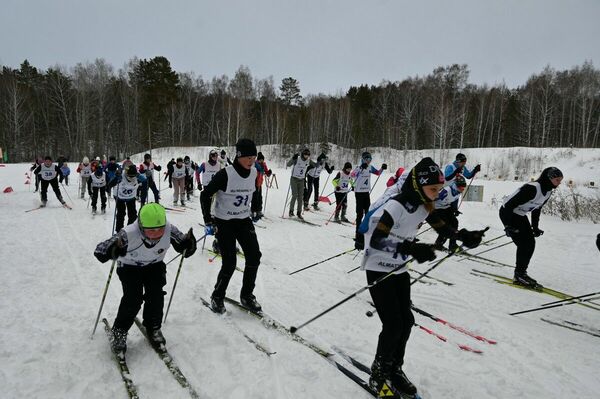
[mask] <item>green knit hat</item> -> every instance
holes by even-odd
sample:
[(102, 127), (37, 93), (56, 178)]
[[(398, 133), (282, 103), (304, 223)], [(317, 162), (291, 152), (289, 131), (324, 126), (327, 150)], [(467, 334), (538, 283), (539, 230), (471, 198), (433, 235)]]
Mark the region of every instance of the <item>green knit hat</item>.
[(139, 223), (142, 228), (150, 229), (164, 227), (166, 224), (166, 213), (164, 208), (160, 204), (156, 203), (148, 203), (141, 208), (139, 212)]

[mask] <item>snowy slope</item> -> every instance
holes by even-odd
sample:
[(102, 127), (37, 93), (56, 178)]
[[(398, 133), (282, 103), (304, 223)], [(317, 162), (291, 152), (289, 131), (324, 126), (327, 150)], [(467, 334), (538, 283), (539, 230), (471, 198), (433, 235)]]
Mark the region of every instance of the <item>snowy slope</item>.
[[(111, 235), (113, 207), (107, 215), (91, 217), (84, 201), (77, 199), (77, 180), (72, 181), (67, 191), (75, 203), (72, 212), (61, 208), (50, 191), (48, 208), (27, 213), (23, 212), (38, 205), (40, 199), (23, 184), (28, 164), (0, 167), (0, 188), (10, 185), (16, 192), (0, 195), (0, 221), (4, 227), (1, 246), (3, 284), (0, 317), (0, 385), (3, 397), (86, 398), (126, 397), (126, 392), (111, 356), (101, 325), (92, 341), (90, 334), (111, 263), (101, 264), (91, 255), (96, 244)], [(414, 328), (407, 349), (405, 370), (425, 398), (503, 398), (517, 396), (528, 398), (597, 397), (600, 348), (596, 337), (543, 323), (540, 318), (564, 319), (600, 328), (600, 312), (575, 305), (518, 316), (507, 314), (555, 300), (549, 296), (507, 286), (470, 274), (472, 267), (510, 277), (513, 269), (489, 266), (451, 258), (431, 274), (454, 284), (417, 284), (412, 287), (413, 303), (423, 309), (499, 342), (490, 346), (417, 314), (417, 322), (449, 338), (447, 343)], [(312, 351), (282, 336), (229, 306), (231, 314), (223, 320), (204, 307), (199, 299), (209, 297), (218, 272), (219, 260), (209, 263), (209, 255), (200, 251), (184, 262), (168, 321), (163, 327), (169, 350), (202, 398), (369, 398), (368, 394)], [(263, 255), (255, 293), (266, 312), (286, 325), (298, 325), (366, 284), (363, 272), (346, 273), (361, 261), (348, 254), (290, 277), (287, 273), (353, 247), (351, 226), (323, 225), (330, 212), (308, 213), (305, 218), (322, 226), (317, 228), (281, 218), (290, 170), (276, 169), (280, 189), (269, 190), (264, 227), (257, 229)], [(575, 295), (598, 291), (600, 278), (599, 254), (593, 243), (599, 227), (590, 223), (570, 223), (543, 215), (540, 227), (547, 232), (538, 242), (529, 272), (544, 285)], [(370, 309), (368, 293), (364, 293), (298, 332), (328, 350), (332, 345), (343, 348), (368, 365), (372, 361), (380, 328), (379, 319), (363, 316)], [(134, 326), (130, 331), (128, 361), (141, 398), (188, 398)], [(502, 234), (496, 208), (490, 204), (493, 193), (507, 195), (519, 186), (519, 182), (487, 180), (484, 203), (464, 203), (461, 225), (468, 228), (491, 227), (488, 238)], [(169, 212), (169, 219), (182, 230), (194, 227), (197, 238), (202, 235), (198, 200), (183, 214)], [(577, 149), (576, 159), (555, 159), (560, 168), (581, 164), (577, 173), (591, 165), (598, 169), (598, 154)], [(122, 292), (117, 275), (113, 276), (102, 315), (113, 321)], [(516, 247), (509, 245), (486, 254), (497, 260), (512, 264)], [(257, 350), (239, 333), (238, 328), (277, 354), (268, 357)], [(232, 280), (227, 294), (236, 298), (242, 282), (239, 272)], [(177, 269), (177, 261), (168, 266), (167, 302)], [(153, 151), (154, 157), (162, 163), (178, 153)], [(483, 351), (482, 356), (459, 350), (457, 342)], [(201, 148), (187, 154), (201, 160), (209, 149)], [(383, 191), (387, 172), (374, 190), (374, 198)], [(435, 234), (423, 233), (423, 241), (434, 241)], [(397, 153), (390, 162), (392, 169), (400, 164)], [(353, 216), (354, 198), (350, 195), (349, 216)], [(162, 195), (169, 202), (172, 196), (167, 188)], [(429, 267), (425, 264), (414, 267), (422, 272)], [(383, 155), (377, 153), (374, 161), (379, 164)]]

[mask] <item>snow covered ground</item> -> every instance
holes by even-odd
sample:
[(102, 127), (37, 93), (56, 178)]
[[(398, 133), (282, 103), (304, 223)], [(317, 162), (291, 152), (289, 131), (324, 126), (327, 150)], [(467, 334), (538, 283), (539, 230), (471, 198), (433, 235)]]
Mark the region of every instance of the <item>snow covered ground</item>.
[[(74, 177), (67, 191), (75, 206), (72, 212), (61, 207), (50, 190), (48, 208), (24, 213), (39, 204), (39, 197), (24, 182), (28, 164), (0, 166), (0, 190), (12, 185), (14, 192), (0, 195), (2, 301), (0, 307), (0, 385), (3, 398), (116, 398), (127, 396), (100, 324), (92, 341), (90, 335), (111, 263), (100, 264), (92, 255), (95, 244), (111, 236), (113, 202), (106, 215), (91, 216), (85, 202), (77, 197), (77, 181)], [(600, 345), (597, 337), (548, 324), (539, 319), (567, 320), (600, 329), (600, 312), (576, 304), (513, 317), (508, 313), (540, 305), (557, 298), (500, 284), (471, 274), (473, 268), (511, 277), (512, 269), (450, 258), (431, 275), (455, 283), (452, 287), (431, 281), (411, 287), (415, 306), (498, 342), (488, 345), (417, 314), (416, 322), (448, 338), (446, 343), (414, 327), (407, 349), (405, 370), (424, 398), (564, 398), (597, 398), (600, 391)], [(200, 298), (209, 298), (221, 261), (209, 262), (210, 255), (199, 250), (193, 257), (185, 260), (167, 323), (162, 327), (169, 350), (202, 398), (370, 398), (367, 393), (311, 350), (263, 326), (254, 319), (228, 305), (230, 315), (219, 317), (202, 305)], [(306, 220), (320, 224), (319, 228), (281, 218), (290, 173), (275, 162), (279, 189), (269, 189), (266, 213), (269, 219), (257, 230), (263, 255), (255, 294), (269, 315), (288, 326), (302, 323), (366, 284), (364, 272), (346, 273), (361, 262), (353, 253), (291, 276), (287, 273), (352, 248), (353, 227), (324, 223), (334, 208), (324, 204), (324, 211), (306, 213)], [(600, 256), (594, 243), (600, 228), (592, 223), (574, 223), (543, 215), (539, 226), (547, 233), (539, 238), (529, 272), (544, 285), (576, 296), (600, 289)], [(370, 298), (366, 291), (298, 332), (325, 349), (338, 346), (370, 366), (374, 354), (381, 321), (365, 316)], [(179, 386), (134, 325), (130, 332), (127, 355), (132, 377), (142, 398), (188, 398), (188, 393)], [(484, 203), (463, 203), (460, 225), (472, 229), (490, 226), (487, 238), (503, 233), (492, 198), (512, 193), (522, 182), (476, 179), (485, 186)], [(573, 157), (559, 158), (560, 148), (543, 153), (546, 161), (554, 160), (566, 175), (586, 181), (589, 171), (600, 168), (598, 150), (577, 150)], [(169, 212), (167, 217), (183, 231), (193, 226), (197, 238), (203, 234), (197, 197), (185, 213)], [(117, 275), (113, 276), (102, 315), (113, 322), (122, 292)], [(483, 255), (512, 265), (515, 248), (512, 244)], [(401, 163), (401, 152), (386, 157), (384, 152), (374, 154), (375, 165), (387, 159), (391, 170), (413, 162)], [(255, 349), (240, 333), (240, 329), (276, 354), (269, 357)], [(475, 162), (490, 164), (494, 158), (485, 151), (476, 150), (467, 155)], [(239, 272), (232, 280), (227, 294), (237, 299), (242, 281)], [(179, 262), (168, 265), (167, 302)], [(153, 150), (155, 159), (164, 164), (177, 152)], [(384, 174), (374, 189), (373, 198), (382, 193), (389, 173)], [(456, 344), (465, 344), (484, 352), (480, 355), (460, 350)], [(194, 159), (204, 159), (207, 147), (188, 152)], [(167, 205), (173, 196), (168, 188), (161, 193)], [(431, 231), (419, 237), (431, 243), (436, 236)], [(354, 216), (354, 196), (349, 197), (349, 217)], [(341, 153), (334, 154), (336, 166), (343, 161)], [(415, 265), (422, 272), (429, 264)], [(176, 254), (170, 250), (167, 260)]]

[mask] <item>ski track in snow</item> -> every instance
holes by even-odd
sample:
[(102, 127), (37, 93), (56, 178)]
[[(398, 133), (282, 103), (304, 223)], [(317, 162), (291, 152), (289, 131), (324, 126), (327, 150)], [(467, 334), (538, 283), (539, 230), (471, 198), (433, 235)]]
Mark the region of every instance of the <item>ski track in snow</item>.
[[(114, 208), (92, 218), (86, 201), (78, 199), (76, 174), (67, 190), (74, 200), (73, 211), (61, 208), (50, 189), (48, 208), (24, 213), (39, 204), (39, 196), (22, 183), (27, 164), (0, 167), (1, 189), (10, 184), (16, 192), (0, 195), (0, 221), (4, 227), (1, 270), (4, 278), (0, 323), (0, 382), (3, 397), (89, 398), (126, 397), (126, 393), (100, 325), (93, 340), (89, 338), (111, 263), (99, 264), (92, 254), (97, 243), (111, 235)], [(600, 388), (597, 371), (600, 367), (599, 338), (543, 323), (539, 318), (565, 319), (599, 328), (600, 313), (577, 304), (525, 315), (509, 316), (509, 312), (535, 307), (556, 299), (544, 294), (514, 288), (469, 274), (475, 268), (511, 277), (513, 268), (491, 266), (456, 257), (447, 260), (430, 275), (453, 282), (455, 286), (414, 284), (411, 288), (414, 305), (455, 324), (499, 342), (491, 346), (416, 313), (417, 322), (448, 338), (446, 344), (414, 327), (406, 350), (405, 369), (424, 399), (444, 397), (469, 398), (560, 398), (564, 397), (595, 398)], [(269, 357), (255, 349), (239, 332), (200, 303), (199, 296), (209, 300), (220, 266), (220, 258), (209, 264), (210, 253), (199, 250), (183, 264), (167, 323), (162, 326), (169, 351), (200, 397), (243, 398), (366, 398), (371, 397), (310, 349), (261, 325), (257, 320), (228, 304), (228, 318), (249, 336), (277, 353)], [(290, 170), (275, 168), (280, 186), (269, 190), (266, 229), (256, 229), (263, 254), (255, 292), (267, 314), (285, 325), (299, 325), (352, 292), (367, 284), (363, 271), (346, 272), (359, 265), (362, 257), (353, 252), (290, 276), (290, 272), (354, 247), (351, 238), (355, 226), (325, 223), (335, 206), (321, 205), (322, 211), (304, 213), (307, 221), (320, 224), (316, 227), (281, 218)], [(547, 233), (537, 240), (529, 272), (544, 285), (576, 296), (597, 290), (600, 279), (599, 256), (593, 243), (599, 227), (587, 222), (566, 222), (542, 214), (540, 226)], [(372, 361), (381, 325), (377, 316), (366, 318), (370, 296), (367, 291), (299, 331), (299, 335), (327, 350), (336, 345), (369, 366)], [(186, 398), (190, 395), (176, 382), (135, 325), (129, 333), (127, 359), (141, 398)], [(492, 198), (512, 193), (522, 183), (476, 180), (485, 187), (484, 203), (465, 203), (461, 208), (460, 226), (473, 229), (490, 225), (486, 240), (503, 233)], [(167, 218), (183, 231), (194, 226), (196, 237), (203, 235), (198, 197), (189, 202), (197, 209), (169, 213)], [(122, 292), (116, 271), (111, 282), (102, 314), (113, 322)], [(481, 255), (509, 264), (514, 264), (515, 248), (512, 244)], [(242, 274), (236, 271), (228, 288), (228, 296), (238, 300)], [(165, 306), (179, 265), (177, 260), (168, 266)], [(372, 202), (383, 192), (388, 173), (384, 175), (372, 194)], [(459, 350), (457, 342), (484, 351), (483, 356)], [(348, 219), (354, 220), (354, 196), (348, 196)], [(437, 235), (432, 230), (418, 237), (424, 242), (432, 242)], [(423, 264), (412, 267), (422, 273), (431, 265)], [(168, 205), (172, 191), (164, 190), (162, 195)], [(475, 253), (492, 247), (485, 246), (469, 252)], [(177, 254), (170, 249), (166, 261)], [(238, 257), (238, 266), (244, 267), (244, 260)], [(206, 249), (213, 243), (208, 237)]]

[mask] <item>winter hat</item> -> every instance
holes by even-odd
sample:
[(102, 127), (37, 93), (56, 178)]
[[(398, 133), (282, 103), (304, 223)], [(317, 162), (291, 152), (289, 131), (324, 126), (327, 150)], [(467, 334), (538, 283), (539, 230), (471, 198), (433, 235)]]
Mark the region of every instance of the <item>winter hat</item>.
[(184, 155), (184, 162), (190, 161), (190, 157), (186, 155), (185, 157)]
[(363, 160), (370, 159), (368, 160), (372, 159), (371, 153), (366, 151), (362, 153), (361, 157)]
[(240, 138), (236, 144), (236, 157), (240, 157), (255, 156), (257, 155), (257, 149), (255, 144), (252, 140), (244, 138)]
[(88, 164), (89, 162), (89, 158), (86, 156), (85, 156), (82, 161), (83, 164)]
[(209, 156), (210, 157), (212, 157), (214, 155), (218, 155), (218, 153), (217, 149), (212, 149), (211, 151), (210, 149)]
[(466, 181), (463, 175), (457, 174), (454, 180), (454, 182), (457, 188), (463, 188), (467, 186)]
[(46, 156), (45, 156), (44, 160), (47, 160), (52, 161), (52, 157), (48, 155)]
[(132, 164), (127, 167), (126, 174), (129, 177), (133, 177), (137, 176), (137, 170), (135, 165)]
[(179, 162), (183, 163), (183, 159), (180, 157), (178, 157), (176, 161), (177, 163), (181, 163)]
[(544, 193), (548, 191), (557, 187), (550, 180), (559, 177), (563, 177), (562, 171), (555, 167), (549, 167), (544, 169), (537, 180), (539, 182), (543, 192)]
[(304, 148), (302, 151), (302, 155), (309, 155), (310, 157), (310, 150), (308, 148)]
[(113, 155), (112, 154), (109, 158), (109, 161), (114, 161), (112, 160), (116, 161), (116, 157)]
[(347, 161), (344, 165), (343, 170), (350, 169), (352, 169), (352, 164), (348, 162)]
[(327, 160), (327, 158), (326, 154), (322, 153), (318, 156), (317, 161), (318, 162), (319, 162)]
[(265, 158), (262, 152), (258, 152), (257, 156), (257, 160), (264, 160)]
[(163, 227), (166, 225), (166, 213), (164, 208), (160, 204), (156, 203), (148, 203), (141, 208), (139, 212), (139, 223), (142, 228), (147, 229), (151, 229)]
[(151, 155), (147, 153), (144, 155), (144, 160), (151, 159)]
[(223, 148), (220, 153), (220, 155), (224, 157), (226, 154), (226, 152)]
[(465, 162), (467, 161), (467, 157), (462, 153), (458, 153), (456, 156), (456, 161), (459, 162)]
[(423, 187), (428, 185), (443, 184), (444, 182), (444, 177), (440, 170), (438, 165), (429, 157), (425, 157), (416, 165), (412, 169), (408, 175), (401, 189), (401, 194), (405, 199), (408, 202), (415, 206), (422, 204), (433, 202), (423, 191)]
[(94, 176), (101, 177), (103, 173), (101, 168), (97, 168), (94, 173), (96, 175)]
[(101, 160), (99, 156), (98, 155), (95, 159), (96, 161), (100, 161)]

